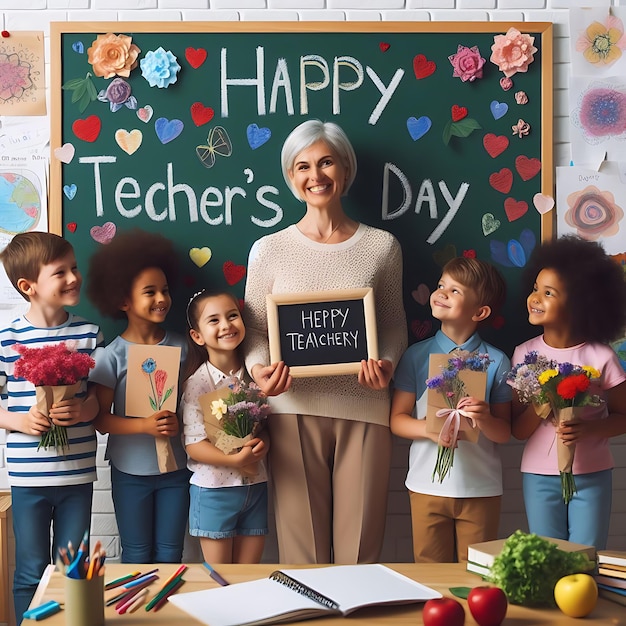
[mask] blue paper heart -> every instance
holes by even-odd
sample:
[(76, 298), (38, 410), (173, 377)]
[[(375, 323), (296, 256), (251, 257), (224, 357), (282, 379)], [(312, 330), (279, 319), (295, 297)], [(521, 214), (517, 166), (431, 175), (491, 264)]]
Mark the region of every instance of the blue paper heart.
[(268, 128), (260, 128), (255, 124), (249, 124), (246, 132), (249, 145), (253, 150), (261, 146), (267, 142), (271, 137), (271, 130)]
[(63, 191), (66, 197), (70, 200), (72, 200), (75, 196), (77, 191), (77, 187), (74, 183), (70, 185), (66, 185), (63, 187)]
[(495, 120), (502, 118), (508, 111), (508, 104), (499, 102), (495, 100), (491, 102), (490, 107), (491, 112)]
[(407, 119), (407, 128), (411, 137), (415, 141), (419, 139), (425, 135), (430, 129), (432, 125), (432, 122), (430, 118), (426, 116), (423, 116), (417, 119), (415, 117), (411, 117)]
[(169, 120), (163, 117), (157, 119), (155, 123), (155, 130), (158, 137), (162, 144), (166, 144), (179, 136), (184, 128), (184, 125), (182, 121), (177, 119)]
[(79, 54), (83, 54), (84, 52), (84, 45), (82, 41), (77, 41), (72, 44), (72, 48), (75, 52)]

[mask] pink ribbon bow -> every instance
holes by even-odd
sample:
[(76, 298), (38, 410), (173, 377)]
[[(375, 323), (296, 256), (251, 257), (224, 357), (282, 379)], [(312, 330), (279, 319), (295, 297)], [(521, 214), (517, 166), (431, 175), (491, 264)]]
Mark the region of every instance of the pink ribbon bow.
[(463, 397), (458, 403), (456, 408), (447, 408), (441, 409), (436, 412), (436, 416), (446, 418), (439, 435), (438, 442), (441, 446), (452, 448), (456, 447), (461, 421), (461, 417), (465, 417), (470, 420), (472, 427), (475, 427), (475, 421), (468, 412), (462, 410), (462, 407), (468, 404), (469, 397)]

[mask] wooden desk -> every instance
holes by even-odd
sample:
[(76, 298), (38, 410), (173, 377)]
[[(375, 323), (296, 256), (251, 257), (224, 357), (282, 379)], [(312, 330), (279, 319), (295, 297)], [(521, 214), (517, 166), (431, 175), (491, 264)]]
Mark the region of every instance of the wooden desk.
[[(450, 595), (448, 588), (460, 586), (474, 587), (482, 584), (479, 577), (466, 571), (462, 564), (433, 564), (391, 563), (389, 567), (446, 595)], [(364, 609), (347, 618), (335, 617), (306, 621), (311, 626), (315, 623), (325, 626), (415, 626), (422, 624), (422, 604)], [(118, 615), (112, 606), (105, 608), (105, 620), (107, 624), (150, 625), (155, 626), (182, 623), (194, 625), (198, 622), (169, 603), (156, 613), (148, 613), (142, 608), (130, 614)], [(567, 617), (557, 609), (532, 609), (515, 606), (510, 606), (503, 626), (581, 626), (581, 620)], [(266, 577), (280, 566), (268, 564), (253, 565), (220, 565), (218, 570), (231, 584)], [(599, 598), (597, 606), (591, 615), (584, 620), (585, 625), (626, 625), (626, 611), (623, 606)], [(199, 590), (217, 586), (201, 564), (191, 564), (184, 576), (186, 582), (180, 593)], [(47, 583), (43, 579), (40, 591), (35, 598), (36, 605), (49, 600), (63, 601), (63, 581), (59, 572), (54, 572)], [(131, 565), (107, 564), (105, 581), (111, 580), (134, 570), (147, 571), (155, 566), (148, 565)], [(163, 581), (176, 569), (176, 565), (167, 564), (158, 566), (161, 579), (151, 587), (150, 598), (160, 588), (159, 582)], [(45, 626), (61, 626), (65, 624), (64, 616), (62, 611), (44, 621)], [(461, 600), (466, 610), (466, 626), (475, 626), (466, 602)], [(30, 620), (24, 620), (23, 625), (37, 623)], [(113, 590), (106, 594), (115, 594)]]

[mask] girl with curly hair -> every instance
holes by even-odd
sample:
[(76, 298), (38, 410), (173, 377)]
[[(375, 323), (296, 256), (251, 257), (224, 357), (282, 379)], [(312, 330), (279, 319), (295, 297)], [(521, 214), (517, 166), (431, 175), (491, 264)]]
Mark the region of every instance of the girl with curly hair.
[[(180, 421), (176, 414), (167, 410), (159, 410), (147, 418), (132, 418), (125, 413), (128, 351), (132, 344), (175, 346), (181, 347), (181, 362), (186, 356), (185, 337), (166, 331), (162, 326), (172, 305), (170, 290), (176, 278), (178, 266), (177, 256), (171, 242), (163, 236), (138, 230), (118, 234), (109, 244), (101, 246), (90, 259), (87, 294), (93, 303), (104, 316), (126, 320), (126, 329), (105, 348), (98, 349), (94, 355), (96, 365), (90, 377), (96, 388), (100, 411), (94, 423), (99, 432), (108, 433), (107, 454), (111, 467), (112, 495), (122, 548), (122, 562), (130, 563), (181, 562), (189, 502), (188, 484), (190, 475), (186, 467), (186, 456), (180, 437)], [(162, 473), (159, 468), (155, 439), (168, 438), (173, 452), (176, 470)]]
[[(582, 418), (555, 425), (551, 419), (542, 419), (535, 404), (522, 404), (514, 393), (512, 432), (517, 439), (526, 440), (521, 463), (524, 499), (530, 531), (540, 535), (563, 539), (604, 549), (607, 542), (611, 509), (613, 461), (608, 440), (626, 432), (626, 375), (615, 353), (607, 344), (618, 337), (626, 326), (626, 285), (622, 268), (607, 255), (600, 244), (571, 236), (567, 236), (545, 243), (533, 252), (525, 272), (528, 289), (527, 310), (530, 324), (543, 327), (543, 333), (517, 347), (512, 357), (512, 365), (523, 363), (528, 353), (535, 352), (557, 362), (594, 367), (601, 375), (591, 382), (590, 393), (598, 395), (603, 401), (600, 405), (584, 407)], [(576, 446), (572, 469), (576, 491), (567, 503), (563, 496), (555, 442), (557, 438), (567, 446)]]

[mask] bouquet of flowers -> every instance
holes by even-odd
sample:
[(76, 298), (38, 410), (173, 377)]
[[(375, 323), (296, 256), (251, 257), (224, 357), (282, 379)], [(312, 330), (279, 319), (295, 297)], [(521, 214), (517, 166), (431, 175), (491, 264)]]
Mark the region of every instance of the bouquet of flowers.
[[(523, 361), (514, 367), (508, 376), (508, 381), (517, 392), (520, 401), (527, 404), (533, 403), (538, 414), (544, 419), (552, 412), (554, 425), (563, 424), (576, 419), (580, 413), (580, 407), (600, 405), (602, 401), (598, 396), (589, 392), (591, 381), (600, 378), (600, 372), (592, 367), (552, 361), (534, 351), (527, 353)], [(563, 499), (566, 504), (570, 501), (576, 489), (572, 468), (575, 451), (575, 446), (566, 446), (557, 438), (557, 452)]]
[[(226, 388), (205, 395), (201, 400), (204, 411), (205, 427), (209, 441), (226, 454), (232, 454), (238, 452), (249, 441), (257, 436), (270, 412), (270, 407), (266, 396), (254, 382), (247, 383), (236, 379), (233, 383)], [(252, 475), (257, 473), (256, 468), (251, 468)]]
[(426, 380), (426, 385), (429, 390), (435, 390), (442, 395), (448, 408), (438, 410), (435, 416), (445, 418), (444, 424), (440, 431), (437, 457), (432, 476), (432, 481), (437, 476), (440, 484), (448, 474), (453, 464), (455, 450), (461, 426), (461, 418), (468, 418), (473, 428), (473, 421), (463, 409), (466, 402), (465, 398), (469, 396), (466, 373), (471, 372), (482, 373), (484, 378), (491, 361), (488, 354), (484, 353), (461, 351), (453, 352), (446, 365), (441, 367), (441, 373)]
[[(31, 348), (21, 344), (14, 344), (13, 349), (21, 355), (15, 363), (14, 376), (31, 382), (36, 388), (36, 407), (47, 416), (52, 405), (59, 401), (73, 398), (80, 387), (81, 380), (86, 378), (90, 369), (96, 365), (94, 361), (88, 354), (77, 352), (71, 342), (62, 342), (37, 348)], [(66, 427), (51, 424), (51, 428), (42, 436), (38, 448), (47, 449), (53, 445), (60, 452), (68, 447), (68, 441)]]

